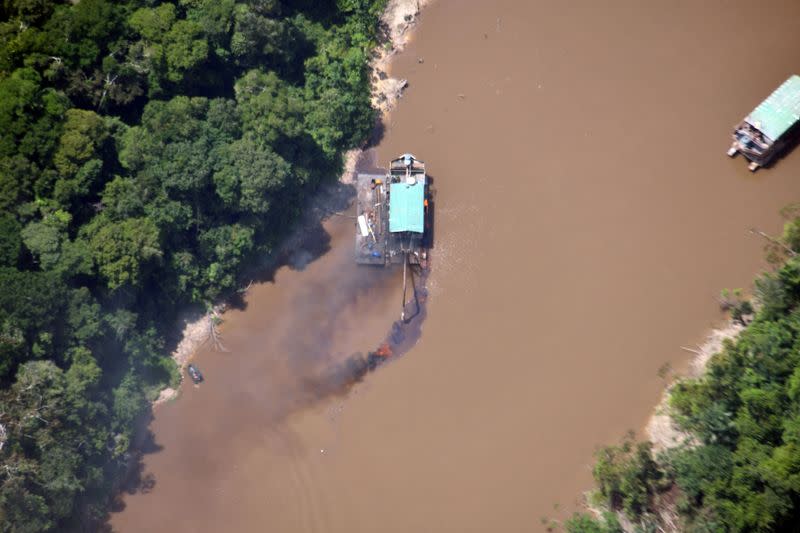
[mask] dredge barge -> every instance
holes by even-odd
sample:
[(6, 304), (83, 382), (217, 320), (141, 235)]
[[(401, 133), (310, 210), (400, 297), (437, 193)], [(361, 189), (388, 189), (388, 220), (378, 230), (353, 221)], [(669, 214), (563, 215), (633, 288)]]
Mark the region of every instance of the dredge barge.
[(800, 120), (800, 76), (794, 75), (788, 79), (750, 113), (734, 130), (732, 147), (727, 152), (731, 158), (740, 152), (750, 161), (748, 168), (752, 171), (768, 165), (798, 136)]
[(424, 163), (411, 154), (404, 154), (390, 162), (388, 172), (384, 174), (359, 174), (357, 178), (357, 205), (355, 247), (355, 259), (358, 264), (377, 265), (405, 264), (416, 265), (426, 268), (430, 238), (429, 185)]

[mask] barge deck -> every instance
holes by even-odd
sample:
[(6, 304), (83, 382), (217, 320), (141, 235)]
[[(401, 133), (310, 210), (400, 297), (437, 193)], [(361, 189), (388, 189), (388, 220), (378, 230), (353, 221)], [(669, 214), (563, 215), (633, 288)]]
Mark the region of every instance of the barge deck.
[(358, 264), (387, 266), (407, 262), (425, 267), (427, 261), (426, 228), (429, 224), (428, 205), (429, 185), (425, 170), (425, 164), (409, 153), (390, 162), (389, 171), (384, 174), (372, 173), (362, 173), (357, 176), (355, 259)]

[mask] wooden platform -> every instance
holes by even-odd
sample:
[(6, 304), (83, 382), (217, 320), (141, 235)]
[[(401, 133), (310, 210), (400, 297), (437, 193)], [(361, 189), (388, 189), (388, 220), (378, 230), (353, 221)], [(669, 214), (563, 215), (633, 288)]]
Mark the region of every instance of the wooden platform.
[[(402, 254), (393, 253), (392, 243), (393, 239), (389, 229), (388, 192), (388, 187), (385, 174), (358, 174), (356, 185), (357, 189), (356, 210), (357, 215), (356, 226), (355, 257), (357, 264), (384, 265), (402, 262)], [(362, 233), (358, 219), (363, 216), (368, 232), (366, 236)]]

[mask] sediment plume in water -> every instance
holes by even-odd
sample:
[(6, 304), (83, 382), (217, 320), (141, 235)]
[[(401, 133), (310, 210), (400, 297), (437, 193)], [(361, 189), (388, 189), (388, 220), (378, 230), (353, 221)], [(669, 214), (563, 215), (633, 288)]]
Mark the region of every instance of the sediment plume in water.
[[(370, 372), (408, 352), (419, 340), (426, 314), (428, 263), (424, 269), (420, 265), (395, 266), (388, 268), (355, 265), (352, 250), (354, 222), (341, 225), (343, 221), (354, 216), (339, 212), (336, 227), (348, 227), (346, 232), (334, 231), (333, 242), (343, 241), (337, 248), (321, 247), (311, 238), (291, 254), (286, 263), (292, 265), (298, 263), (293, 257), (301, 257), (304, 265), (310, 260), (314, 269), (313, 256), (306, 249), (325, 249), (326, 254), (320, 261), (328, 263), (320, 278), (311, 277), (309, 282), (292, 289), (291, 317), (282, 317), (284, 324), (275, 324), (274, 329), (282, 331), (281, 349), (284, 353), (287, 375), (283, 377), (271, 371), (269, 383), (283, 388), (271, 409), (274, 422), (332, 396), (344, 395)], [(356, 165), (357, 172), (374, 173), (386, 172), (376, 160), (374, 151), (366, 150)], [(351, 350), (363, 338), (378, 338), (361, 351)], [(427, 243), (433, 244), (430, 232)], [(399, 306), (401, 294), (403, 305)]]
[[(202, 506), (234, 508), (233, 502), (224, 503), (214, 491), (194, 489), (205, 484), (218, 484), (227, 479), (232, 465), (261, 450), (252, 460), (258, 462), (289, 453), (291, 434), (286, 428), (295, 415), (347, 397), (358, 383), (367, 380), (370, 373), (407, 353), (419, 339), (426, 314), (425, 304), (427, 271), (408, 268), (408, 304), (401, 310), (402, 268), (361, 267), (353, 264), (353, 224), (348, 209), (322, 223), (312, 224), (306, 238), (298, 240), (284, 259), (285, 266), (260, 283), (254, 283), (240, 303), (227, 310), (220, 328), (227, 352), (220, 352), (207, 345), (194, 360), (207, 379), (200, 387), (185, 383), (179, 400), (159, 407), (150, 426), (151, 436), (144, 446), (140, 464), (120, 505), (132, 509), (111, 518), (114, 529), (136, 531), (158, 526), (158, 517), (174, 524), (175, 508), (186, 510), (187, 531), (208, 528), (188, 510)], [(286, 490), (305, 492), (306, 483), (300, 481)], [(171, 506), (154, 505), (152, 498), (170, 500)]]
[[(345, 355), (342, 337), (357, 335), (361, 316), (352, 310), (359, 306), (359, 300), (387, 298), (385, 284), (393, 285), (399, 282), (392, 272), (382, 272), (370, 267), (351, 267), (357, 275), (346, 283), (339, 283), (326, 294), (312, 297), (306, 301), (308, 308), (303, 310), (304, 305), (297, 306), (301, 298), (295, 299), (291, 326), (285, 330), (281, 343), (283, 347), (282, 362), (285, 373), (272, 373), (265, 384), (276, 389), (268, 398), (265, 408), (270, 415), (270, 422), (278, 422), (298, 411), (334, 396), (345, 396), (350, 389), (384, 364), (400, 357), (409, 351), (419, 339), (425, 315), (425, 300), (424, 273), (413, 276), (413, 295), (405, 310), (405, 319), (399, 319), (372, 331), (386, 331), (382, 339), (367, 351)], [(400, 304), (395, 302), (396, 316), (400, 315)]]
[[(336, 282), (338, 295), (311, 302), (314, 313), (318, 313), (317, 306), (322, 305), (326, 308), (326, 320), (298, 344), (289, 356), (289, 360), (303, 377), (299, 379), (313, 398), (321, 399), (329, 395), (342, 394), (380, 366), (407, 353), (420, 338), (426, 311), (427, 290), (426, 285), (429, 269), (409, 264), (407, 269), (408, 281), (408, 290), (403, 293), (403, 304), (399, 319), (392, 322), (382, 340), (372, 349), (366, 353), (356, 352), (342, 360), (334, 354), (334, 339), (338, 330), (347, 327), (342, 318), (345, 301), (352, 298), (357, 299), (359, 294), (371, 292), (378, 298), (383, 298), (380, 287), (397, 280), (391, 280), (392, 271), (400, 271), (401, 267), (388, 270), (378, 267), (343, 265), (343, 279)], [(383, 173), (374, 150), (367, 150), (362, 153), (356, 166), (356, 171), (364, 173)], [(326, 353), (321, 360), (324, 368), (310, 372), (304, 366), (309, 363), (308, 356), (314, 357), (321, 352)], [(301, 338), (306, 327), (301, 323), (296, 323), (292, 337)]]
[(334, 365), (330, 372), (323, 377), (321, 390), (325, 390), (325, 386), (330, 387), (331, 392), (347, 390), (351, 386), (360, 381), (370, 372), (377, 370), (380, 366), (405, 354), (411, 349), (420, 337), (425, 316), (425, 303), (427, 296), (427, 290), (425, 286), (427, 271), (413, 269), (416, 275), (412, 274), (413, 298), (404, 307), (403, 318), (392, 323), (391, 327), (384, 340), (372, 351), (368, 352), (366, 356), (359, 352), (353, 354), (344, 361)]

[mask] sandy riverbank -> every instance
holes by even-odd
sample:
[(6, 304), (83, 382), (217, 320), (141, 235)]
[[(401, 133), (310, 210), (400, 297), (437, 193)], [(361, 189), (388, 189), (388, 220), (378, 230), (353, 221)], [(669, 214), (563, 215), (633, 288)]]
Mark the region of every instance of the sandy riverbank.
[[(384, 40), (375, 50), (370, 65), (372, 84), (372, 103), (374, 108), (380, 112), (379, 120), (385, 123), (391, 110), (395, 107), (403, 92), (408, 85), (407, 80), (388, 76), (388, 72), (391, 61), (399, 53), (403, 51), (413, 35), (413, 29), (418, 22), (421, 9), (434, 0), (389, 0), (381, 20), (385, 32)], [(357, 148), (346, 152), (344, 160), (344, 168), (340, 181), (344, 183), (350, 183), (354, 177), (356, 166), (363, 153), (363, 148)]]
[[(666, 390), (645, 427), (644, 433), (647, 439), (653, 443), (653, 448), (656, 453), (668, 449), (676, 447), (691, 440), (691, 436), (682, 431), (678, 428), (669, 411), (669, 405), (671, 385)], [(745, 329), (740, 323), (730, 320), (722, 327), (712, 330), (708, 335), (704, 343), (696, 348), (684, 348), (695, 354), (690, 365), (689, 378), (695, 378), (704, 374), (712, 357), (721, 351), (726, 341), (735, 339)]]
[[(654, 454), (684, 445), (694, 445), (698, 443), (693, 436), (679, 428), (670, 411), (670, 402), (672, 387), (681, 380), (701, 377), (707, 370), (711, 359), (723, 349), (726, 341), (734, 341), (744, 329), (743, 325), (733, 320), (728, 320), (725, 324), (710, 331), (702, 344), (695, 347), (681, 347), (695, 355), (689, 363), (689, 372), (683, 376), (676, 376), (666, 388), (644, 428), (644, 437), (652, 443)], [(663, 533), (680, 533), (678, 512), (674, 502), (666, 498), (658, 508)], [(636, 531), (636, 525), (632, 523), (624, 513), (618, 511), (616, 514), (625, 533), (632, 533)], [(591, 492), (585, 494), (588, 510), (599, 519), (606, 509), (591, 503)]]
[[(379, 121), (385, 121), (401, 96), (407, 84), (406, 80), (389, 77), (387, 71), (393, 57), (404, 49), (411, 37), (413, 29), (416, 25), (422, 8), (433, 0), (389, 0), (381, 19), (384, 30), (384, 39), (376, 48), (370, 66), (370, 76), (373, 82), (372, 97), (373, 106), (380, 112)], [(171, 356), (183, 376), (185, 368), (199, 349), (210, 340), (215, 323), (226, 309), (226, 303), (219, 303), (209, 312), (199, 317), (187, 318), (182, 321), (183, 327), (180, 341)], [(322, 189), (314, 200), (309, 219), (300, 221), (297, 227), (287, 239), (276, 256), (286, 255), (296, 245), (297, 241), (303, 239), (308, 225), (316, 223), (336, 210), (335, 206), (341, 206), (341, 197), (337, 196), (335, 186)], [(343, 171), (338, 182), (345, 184), (352, 182), (357, 164), (363, 153), (363, 147), (350, 150), (344, 156)], [(161, 391), (158, 397), (153, 403), (154, 408), (176, 398), (180, 392), (176, 388), (168, 387)]]

